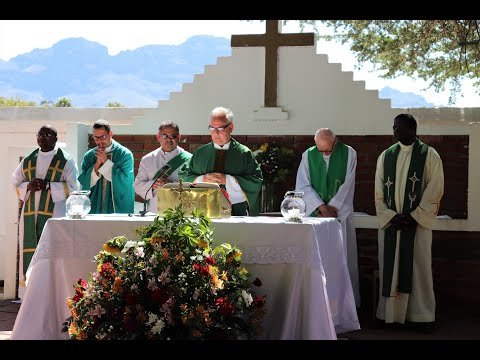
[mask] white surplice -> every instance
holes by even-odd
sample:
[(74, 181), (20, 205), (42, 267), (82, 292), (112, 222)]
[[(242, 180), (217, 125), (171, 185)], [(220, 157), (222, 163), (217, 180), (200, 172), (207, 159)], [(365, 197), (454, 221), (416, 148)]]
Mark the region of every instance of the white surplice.
[[(79, 190), (79, 184), (77, 180), (78, 173), (78, 169), (74, 160), (64, 151), (65, 155), (68, 159), (66, 163), (59, 182), (50, 182), (50, 187), (52, 199), (54, 203), (53, 213), (52, 217), (62, 217), (66, 216), (66, 200), (71, 192)], [(23, 158), (12, 174), (12, 184), (17, 193), (18, 199), (23, 201), (25, 205), (30, 193), (27, 189), (28, 182), (26, 179), (23, 170)], [(45, 179), (49, 166), (58, 149), (57, 145), (53, 150), (46, 152), (39, 150), (36, 164), (35, 177), (41, 179)], [(23, 246), (24, 224), (23, 213), (24, 215), (24, 207), (22, 207), (19, 224), (19, 241), (20, 245), (19, 268), (19, 279), (23, 280), (23, 255)], [(35, 211), (37, 213), (41, 195), (40, 191), (35, 194)], [(25, 290), (25, 286), (19, 285), (18, 295), (21, 300)], [(68, 193), (65, 192), (64, 183), (68, 185)]]
[[(175, 149), (167, 153), (163, 151), (161, 147), (143, 156), (140, 162), (138, 172), (134, 182), (135, 193), (142, 197), (147, 201), (149, 201), (147, 210), (153, 213), (157, 213), (157, 204), (158, 202), (156, 189), (150, 189), (153, 184), (153, 180), (157, 171), (167, 164), (172, 159), (182, 152), (187, 151), (178, 146)], [(177, 182), (179, 178), (178, 173), (182, 166), (180, 166), (172, 172), (168, 178), (173, 182)]]
[[(345, 255), (354, 293), (356, 308), (360, 307), (360, 299), (356, 232), (353, 222), (353, 217), (354, 213), (353, 202), (355, 186), (355, 179), (357, 160), (357, 156), (356, 152), (352, 147), (347, 145), (348, 151), (348, 160), (346, 174), (344, 183), (340, 186), (336, 194), (327, 204), (337, 209), (337, 217), (341, 224), (342, 228)], [(303, 198), (306, 204), (306, 215), (310, 214), (321, 205), (325, 203), (311, 184), (308, 157), (308, 150), (302, 154), (302, 158), (298, 169), (296, 181), (296, 190), (300, 190), (304, 192)], [(326, 170), (328, 171), (330, 156), (323, 154), (326, 165)]]
[[(380, 319), (384, 320), (388, 323), (396, 322), (404, 324), (405, 320), (413, 322), (433, 322), (435, 318), (435, 301), (433, 285), (431, 262), (432, 230), (433, 222), (437, 214), (444, 191), (444, 176), (442, 160), (434, 148), (429, 147), (424, 168), (423, 178), (421, 183), (423, 192), (419, 205), (411, 213), (412, 217), (418, 222), (414, 243), (414, 250), (412, 282), (412, 290), (411, 294), (403, 293), (397, 293), (393, 296), (388, 298), (381, 296), (382, 292), (383, 274), (384, 229), (390, 225), (390, 221), (397, 213), (387, 207), (384, 197), (384, 159), (386, 150), (382, 152), (377, 161), (375, 180), (375, 199), (376, 211), (379, 222), (378, 243), (378, 251), (380, 282), (380, 297), (376, 315)], [(395, 192), (395, 200), (397, 211), (401, 214), (403, 207), (404, 195), (407, 182), (407, 176), (414, 144), (407, 146), (399, 142), (400, 148), (396, 165)], [(395, 289), (398, 283), (398, 273), (400, 232), (398, 230), (392, 282), (392, 289)]]

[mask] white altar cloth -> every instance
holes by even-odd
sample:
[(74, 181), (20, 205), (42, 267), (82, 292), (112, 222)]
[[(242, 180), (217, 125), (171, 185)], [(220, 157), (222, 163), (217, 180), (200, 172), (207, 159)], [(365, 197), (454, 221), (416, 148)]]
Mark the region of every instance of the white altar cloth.
[[(226, 242), (237, 245), (243, 252), (242, 261), (253, 277), (261, 278), (263, 285), (255, 290), (258, 295), (267, 295), (267, 316), (264, 323), (265, 339), (336, 339), (336, 333), (360, 329), (343, 250), (340, 225), (336, 219), (305, 218), (303, 224), (284, 223), (283, 218), (263, 217), (232, 217), (224, 219), (213, 219), (214, 235), (214, 245)], [(69, 315), (66, 298), (74, 295), (73, 284), (95, 270), (96, 265), (93, 259), (106, 241), (115, 236), (124, 235), (133, 240), (139, 239), (133, 232), (134, 228), (153, 222), (153, 216), (142, 217), (119, 214), (104, 215), (89, 215), (85, 220), (72, 220), (65, 218), (53, 218), (48, 220), (27, 273), (27, 288), (10, 339), (68, 339), (67, 334), (61, 332), (63, 323)]]

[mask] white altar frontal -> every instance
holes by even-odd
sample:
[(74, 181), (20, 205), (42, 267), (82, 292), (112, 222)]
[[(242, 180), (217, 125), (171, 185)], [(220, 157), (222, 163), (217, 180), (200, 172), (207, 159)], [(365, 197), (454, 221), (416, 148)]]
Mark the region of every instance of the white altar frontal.
[[(264, 338), (271, 340), (335, 340), (338, 333), (360, 329), (342, 244), (341, 225), (334, 218), (305, 218), (302, 224), (285, 223), (283, 217), (255, 217), (235, 217), (211, 220), (214, 231), (214, 245), (227, 242), (237, 246), (243, 251), (242, 262), (253, 276), (261, 279), (263, 284), (257, 291), (267, 297), (267, 315), (264, 322)], [(96, 265), (93, 259), (107, 240), (119, 235), (124, 235), (133, 240), (137, 239), (134, 229), (153, 221), (153, 216), (129, 216), (125, 214), (89, 215), (84, 219), (53, 218), (48, 220), (27, 273), (27, 288), (11, 336), (12, 340), (68, 339), (67, 334), (61, 332), (64, 321), (70, 316), (65, 300), (74, 294), (73, 284), (95, 270)]]

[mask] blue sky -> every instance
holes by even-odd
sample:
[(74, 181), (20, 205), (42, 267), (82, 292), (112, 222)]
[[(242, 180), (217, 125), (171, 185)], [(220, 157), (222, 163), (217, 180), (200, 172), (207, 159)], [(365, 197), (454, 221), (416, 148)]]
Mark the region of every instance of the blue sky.
[[(88, 40), (97, 42), (107, 47), (111, 56), (123, 50), (131, 50), (146, 45), (163, 44), (181, 44), (190, 37), (196, 35), (210, 35), (228, 38), (233, 34), (265, 33), (265, 24), (258, 21), (253, 22), (234, 20), (0, 20), (0, 59), (7, 61), (18, 55), (27, 53), (37, 48), (41, 49), (48, 48), (63, 39), (73, 37), (82, 37)], [(425, 97), (428, 102), (441, 106), (447, 106), (449, 92), (437, 93), (433, 90), (421, 90), (427, 86), (425, 82), (404, 77), (389, 80), (379, 79), (379, 72), (372, 72), (373, 67), (369, 66), (365, 67), (361, 70), (354, 70), (355, 58), (347, 47), (334, 43), (327, 43), (317, 42), (317, 53), (328, 54), (330, 63), (342, 63), (342, 71), (354, 71), (354, 80), (365, 80), (367, 89), (381, 89), (386, 86), (405, 92), (411, 92)], [(472, 81), (464, 81), (463, 97), (458, 97), (455, 107), (480, 107), (480, 97), (475, 92)], [(297, 21), (289, 21), (283, 28), (282, 32), (299, 32)], [(307, 27), (304, 31), (312, 31)]]

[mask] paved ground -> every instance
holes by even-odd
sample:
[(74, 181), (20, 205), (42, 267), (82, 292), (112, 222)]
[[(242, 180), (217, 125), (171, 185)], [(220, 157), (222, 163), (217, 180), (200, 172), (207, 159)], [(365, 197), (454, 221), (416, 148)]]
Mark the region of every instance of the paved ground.
[[(362, 330), (344, 333), (338, 335), (339, 339), (358, 340), (480, 340), (480, 315), (474, 315), (462, 314), (458, 315), (448, 314), (441, 314), (437, 316), (438, 325), (434, 331), (430, 334), (425, 334), (414, 330), (402, 328), (394, 328), (388, 329), (376, 327), (373, 321), (371, 312), (363, 311), (359, 311), (359, 317)], [(9, 340), (20, 305), (11, 302), (11, 300), (0, 300), (0, 340)]]
[(14, 324), (20, 305), (11, 302), (11, 300), (0, 300), (0, 340), (9, 340), (11, 332), (13, 328)]

